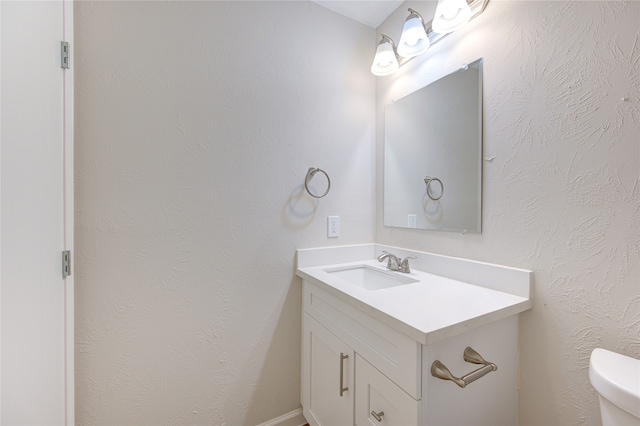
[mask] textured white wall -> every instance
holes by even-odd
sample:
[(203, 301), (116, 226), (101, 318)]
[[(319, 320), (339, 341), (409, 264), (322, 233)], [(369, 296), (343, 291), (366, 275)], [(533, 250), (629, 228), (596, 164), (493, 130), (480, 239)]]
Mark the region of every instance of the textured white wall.
[[(535, 307), (520, 317), (520, 394), (519, 413), (520, 425), (543, 425), (598, 424), (599, 416), (596, 396), (588, 380), (588, 358), (593, 347), (605, 347), (640, 359), (640, 26), (640, 2), (510, 1), (491, 0), (483, 14), (459, 32), (434, 45), (427, 54), (411, 62), (392, 77), (377, 78), (377, 242), (535, 270)], [(464, 235), (439, 232), (385, 228), (382, 224), (382, 166), (384, 105), (480, 57), (484, 58), (484, 100), (485, 114), (483, 235)], [(429, 7), (422, 2), (407, 2), (378, 29), (397, 40), (409, 5), (421, 11)]]
[[(294, 249), (327, 245), (373, 242), (375, 225), (375, 78), (368, 72), (376, 31), (308, 2), (76, 2), (76, 245), (76, 379), (77, 424), (256, 424), (299, 408), (300, 354), (300, 282), (294, 275)], [(318, 202), (303, 193), (302, 184), (308, 167), (322, 167), (332, 178), (331, 193)], [(338, 239), (326, 239), (326, 215), (341, 215), (343, 235)]]

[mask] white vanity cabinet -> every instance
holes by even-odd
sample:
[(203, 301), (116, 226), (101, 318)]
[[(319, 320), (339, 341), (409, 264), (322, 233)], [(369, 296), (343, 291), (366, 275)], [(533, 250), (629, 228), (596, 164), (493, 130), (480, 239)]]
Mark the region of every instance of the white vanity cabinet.
[[(431, 345), (423, 345), (342, 301), (328, 292), (308, 281), (303, 281), (302, 397), (303, 415), (312, 426), (367, 425), (457, 425), (517, 425), (517, 317), (513, 316)], [(464, 375), (478, 367), (462, 361), (462, 354), (467, 346), (473, 347), (500, 367), (496, 370), (463, 389), (450, 381), (443, 381), (430, 375), (430, 366), (436, 359), (440, 359), (457, 375)]]
[[(301, 277), (303, 286), (301, 399), (304, 417), (313, 426), (371, 425), (512, 426), (517, 424), (518, 387), (518, 314), (531, 308), (532, 272), (479, 262), (375, 244), (329, 248), (298, 250), (297, 275)], [(410, 273), (390, 272), (374, 258), (384, 250), (402, 257), (415, 256)], [(433, 376), (433, 365), (439, 366), (436, 374), (446, 379)]]
[[(376, 369), (350, 347), (308, 314), (304, 315), (303, 369), (303, 404), (305, 417), (313, 425), (354, 425), (354, 419), (357, 425), (378, 424), (401, 425), (418, 424), (419, 414), (418, 402)], [(376, 416), (382, 420), (376, 420)]]
[[(419, 414), (416, 399), (420, 399), (420, 345), (416, 342), (348, 305), (306, 280), (303, 284), (303, 293), (302, 402), (305, 417), (313, 425), (394, 424), (418, 424)], [(384, 422), (370, 423), (369, 417), (372, 410), (376, 412), (385, 411)], [(406, 391), (379, 371), (384, 371), (397, 382), (404, 384)], [(411, 422), (389, 423), (394, 419), (411, 419)], [(404, 409), (412, 406), (412, 410)]]

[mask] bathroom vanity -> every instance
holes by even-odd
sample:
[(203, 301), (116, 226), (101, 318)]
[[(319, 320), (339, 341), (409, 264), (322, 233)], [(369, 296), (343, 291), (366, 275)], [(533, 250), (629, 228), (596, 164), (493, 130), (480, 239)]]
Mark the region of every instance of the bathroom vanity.
[[(297, 275), (303, 279), (302, 398), (303, 413), (309, 423), (316, 425), (517, 425), (518, 337), (517, 314), (531, 307), (532, 272), (461, 259), (373, 244), (362, 245), (303, 250), (297, 252)], [(384, 249), (400, 257), (413, 256), (410, 273), (392, 272), (375, 259)], [(480, 354), (483, 365), (465, 361), (463, 355), (468, 347)], [(450, 372), (455, 381), (435, 377), (432, 372), (442, 376), (442, 367)]]

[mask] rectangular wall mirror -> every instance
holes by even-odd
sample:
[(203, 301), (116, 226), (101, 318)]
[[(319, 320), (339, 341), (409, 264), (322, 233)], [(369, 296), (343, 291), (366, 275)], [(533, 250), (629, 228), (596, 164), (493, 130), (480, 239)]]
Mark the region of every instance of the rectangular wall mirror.
[(384, 226), (476, 233), (481, 233), (482, 157), (483, 114), (482, 85), (482, 58), (392, 103), (385, 108), (384, 174)]

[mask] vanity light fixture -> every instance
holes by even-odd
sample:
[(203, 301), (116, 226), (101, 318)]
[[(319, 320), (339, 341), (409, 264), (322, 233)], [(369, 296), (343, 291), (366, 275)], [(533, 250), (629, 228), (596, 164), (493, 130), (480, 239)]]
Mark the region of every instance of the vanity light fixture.
[(371, 69), (372, 73), (377, 76), (384, 76), (392, 74), (398, 69), (399, 65), (398, 58), (393, 40), (389, 37), (381, 33), (381, 41), (379, 42)]
[(466, 0), (439, 0), (436, 10), (434, 18), (432, 22), (432, 28), (435, 33), (446, 34), (461, 28), (463, 26), (470, 20), (472, 14), (471, 9)]
[(452, 32), (457, 30), (483, 12), (489, 0), (438, 0), (435, 17), (426, 24), (420, 14), (409, 7), (409, 15), (405, 21), (397, 50), (393, 41), (389, 36), (381, 33), (381, 40), (378, 44), (371, 71), (375, 76), (386, 76), (392, 74), (401, 66), (412, 58), (424, 53), (428, 48)]

